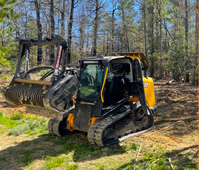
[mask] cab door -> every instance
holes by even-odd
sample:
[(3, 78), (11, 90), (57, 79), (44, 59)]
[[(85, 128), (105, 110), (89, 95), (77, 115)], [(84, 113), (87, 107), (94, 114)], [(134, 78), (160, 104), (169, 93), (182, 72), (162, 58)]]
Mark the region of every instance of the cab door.
[(136, 96), (139, 100), (142, 105), (146, 105), (145, 93), (144, 88), (143, 82), (142, 69), (141, 64), (139, 59), (135, 58), (132, 62), (132, 66), (133, 68), (132, 70), (133, 80), (132, 84), (131, 89), (132, 96)]

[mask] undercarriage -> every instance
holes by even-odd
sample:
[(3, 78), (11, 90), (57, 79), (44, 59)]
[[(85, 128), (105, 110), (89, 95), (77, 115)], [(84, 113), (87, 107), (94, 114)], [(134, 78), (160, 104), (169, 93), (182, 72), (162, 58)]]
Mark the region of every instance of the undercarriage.
[[(133, 136), (139, 135), (148, 131), (152, 129), (154, 122), (154, 117), (152, 112), (148, 107), (146, 111), (143, 110), (145, 110), (141, 105), (137, 106), (137, 104), (135, 104), (133, 109), (129, 109), (123, 112), (120, 112), (116, 114), (110, 114), (96, 120), (94, 124), (89, 128), (87, 135), (87, 137), (90, 143), (95, 145), (102, 146), (110, 146), (116, 144)], [(55, 117), (51, 119), (50, 120), (48, 126), (49, 132), (55, 135), (60, 136), (64, 136), (71, 132), (66, 128), (67, 120), (67, 115), (69, 114), (65, 114), (62, 119)]]

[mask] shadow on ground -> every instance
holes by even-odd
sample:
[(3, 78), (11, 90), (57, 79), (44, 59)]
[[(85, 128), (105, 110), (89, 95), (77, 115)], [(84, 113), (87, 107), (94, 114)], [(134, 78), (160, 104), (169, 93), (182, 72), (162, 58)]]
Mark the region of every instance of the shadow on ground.
[(106, 156), (120, 154), (125, 152), (124, 148), (118, 145), (113, 146), (109, 148), (102, 148), (95, 146), (90, 145), (87, 140), (86, 135), (81, 133), (77, 133), (64, 137), (56, 137), (49, 134), (40, 136), (38, 138), (28, 141), (24, 141), (15, 146), (11, 146), (1, 151), (0, 152), (0, 170), (7, 169), (16, 169), (14, 170), (22, 169), (32, 162), (36, 160), (44, 160), (47, 156), (51, 156), (55, 157), (61, 154), (67, 154), (71, 152), (73, 153), (72, 158), (73, 162), (83, 162), (89, 160), (94, 160), (101, 157)]

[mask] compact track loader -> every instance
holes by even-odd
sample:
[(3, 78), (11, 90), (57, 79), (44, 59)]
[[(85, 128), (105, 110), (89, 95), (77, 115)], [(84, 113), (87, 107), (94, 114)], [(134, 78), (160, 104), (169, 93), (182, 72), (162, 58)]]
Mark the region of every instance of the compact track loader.
[[(65, 56), (67, 51), (67, 47), (65, 41), (59, 39), (53, 40), (45, 40), (41, 42), (20, 40), (21, 50), (15, 75), (13, 79), (5, 93), (5, 98), (10, 102), (14, 104), (27, 106), (32, 108), (35, 107), (44, 109), (56, 115), (49, 120), (48, 127), (50, 133), (60, 136), (76, 131), (82, 131), (87, 133), (88, 140), (92, 144), (100, 146), (108, 146), (113, 145), (128, 138), (145, 132), (151, 130), (154, 124), (154, 113), (156, 110), (154, 90), (154, 84), (152, 78), (147, 77), (146, 71), (149, 66), (148, 61), (143, 53), (124, 53), (119, 56), (112, 56), (104, 57), (104, 56), (84, 58), (80, 60), (80, 69), (71, 70), (73, 69), (66, 70), (65, 65)], [(29, 69), (24, 72), (20, 72), (22, 59), (27, 49), (33, 45), (41, 45), (41, 43), (50, 44), (53, 42), (57, 42), (58, 51), (55, 66), (50, 68), (50, 71), (46, 72), (39, 80), (31, 80), (28, 76), (30, 72), (40, 69), (46, 69), (46, 67)], [(76, 93), (76, 100), (72, 100)]]

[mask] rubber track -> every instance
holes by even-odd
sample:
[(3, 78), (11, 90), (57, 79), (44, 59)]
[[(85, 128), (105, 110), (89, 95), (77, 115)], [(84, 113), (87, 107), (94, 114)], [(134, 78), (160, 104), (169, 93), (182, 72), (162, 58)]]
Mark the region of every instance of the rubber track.
[(57, 117), (54, 117), (50, 119), (48, 123), (48, 129), (50, 133), (57, 136), (61, 136), (59, 132), (59, 128), (60, 120), (59, 121)]
[(126, 112), (123, 112), (119, 114), (112, 116), (104, 117), (106, 118), (96, 120), (94, 124), (89, 128), (88, 135), (88, 139), (91, 144), (95, 144), (99, 146), (104, 146), (107, 144), (104, 144), (102, 138), (103, 132), (105, 129), (113, 124), (124, 117), (129, 114), (129, 111), (124, 111)]
[[(90, 143), (95, 145), (102, 146), (110, 146), (120, 142), (130, 137), (138, 135), (146, 132), (152, 129), (153, 127), (153, 125), (147, 129), (132, 133), (128, 135), (120, 137), (118, 137), (118, 139), (113, 140), (109, 142), (103, 143), (103, 138), (102, 140), (104, 130), (112, 125), (116, 122), (120, 120), (126, 116), (129, 115), (130, 112), (128, 111), (124, 111), (126, 112), (123, 112), (113, 116), (111, 115), (102, 119), (100, 119), (96, 120), (94, 124), (90, 127), (88, 132), (88, 136), (87, 136)], [(154, 123), (154, 120), (153, 113), (149, 110), (151, 117), (151, 119)]]

